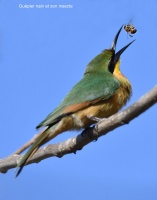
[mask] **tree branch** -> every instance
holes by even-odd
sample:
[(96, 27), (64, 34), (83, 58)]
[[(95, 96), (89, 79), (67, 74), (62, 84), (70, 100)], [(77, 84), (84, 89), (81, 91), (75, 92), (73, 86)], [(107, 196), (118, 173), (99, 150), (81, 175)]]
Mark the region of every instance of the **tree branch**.
[[(91, 127), (85, 130), (80, 134), (77, 136), (64, 141), (57, 144), (48, 145), (44, 147), (39, 149), (34, 155), (28, 163), (28, 164), (33, 163), (37, 163), (46, 158), (55, 156), (57, 157), (61, 157), (65, 155), (70, 153), (74, 153), (78, 150), (80, 150), (86, 145), (92, 141), (104, 135), (118, 127), (128, 123), (135, 118), (141, 114), (157, 102), (157, 86), (155, 86), (155, 87), (143, 96), (136, 102), (126, 109), (108, 118), (100, 120), (96, 125), (96, 126), (91, 128)], [(0, 172), (2, 173), (6, 173), (9, 169), (14, 168), (18, 165), (17, 164), (22, 157), (24, 155), (13, 154), (1, 160), (0, 161)], [(30, 144), (34, 140), (29, 140), (32, 141), (27, 143)], [(15, 151), (17, 152), (15, 153), (19, 152), (21, 151)]]

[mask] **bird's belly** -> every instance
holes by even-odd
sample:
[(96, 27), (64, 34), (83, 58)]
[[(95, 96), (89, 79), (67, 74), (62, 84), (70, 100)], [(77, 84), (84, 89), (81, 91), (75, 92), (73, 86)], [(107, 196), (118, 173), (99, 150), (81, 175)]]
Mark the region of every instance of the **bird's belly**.
[(101, 101), (93, 105), (91, 105), (73, 114), (72, 115), (73, 120), (75, 128), (76, 129), (85, 128), (93, 124), (93, 121), (88, 118), (91, 117), (106, 118), (118, 112), (126, 103), (129, 97), (130, 96), (126, 94), (128, 93), (123, 91), (124, 90), (119, 89), (112, 97), (106, 100)]

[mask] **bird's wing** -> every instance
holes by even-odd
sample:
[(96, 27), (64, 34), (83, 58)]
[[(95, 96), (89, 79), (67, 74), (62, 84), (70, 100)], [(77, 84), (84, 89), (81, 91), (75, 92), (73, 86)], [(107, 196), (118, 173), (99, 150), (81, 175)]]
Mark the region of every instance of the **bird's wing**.
[(88, 74), (83, 77), (71, 90), (63, 100), (59, 106), (51, 113), (47, 116), (45, 120), (44, 120), (36, 127), (37, 129), (44, 126), (50, 126), (56, 123), (62, 119), (62, 118), (71, 114), (88, 106), (96, 103), (102, 100), (108, 99), (108, 98), (112, 96), (119, 87), (120, 85), (119, 81), (109, 72), (106, 74), (107, 73), (99, 74)]

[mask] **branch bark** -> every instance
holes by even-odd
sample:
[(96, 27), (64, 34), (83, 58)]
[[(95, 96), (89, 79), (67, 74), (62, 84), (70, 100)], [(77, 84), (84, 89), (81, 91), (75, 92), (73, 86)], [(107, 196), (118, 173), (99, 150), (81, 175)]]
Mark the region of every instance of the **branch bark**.
[[(127, 124), (132, 120), (141, 114), (157, 102), (157, 86), (156, 86), (143, 96), (137, 101), (129, 107), (126, 109), (106, 119), (103, 119), (98, 122), (94, 127), (91, 127), (85, 130), (80, 134), (79, 135), (57, 144), (48, 145), (38, 150), (27, 164), (36, 163), (37, 163), (46, 158), (55, 156), (60, 158), (65, 155), (70, 153), (74, 153), (78, 150), (80, 150), (86, 145), (92, 141), (96, 139), (121, 126)], [(18, 150), (17, 152), (7, 157), (0, 160), (0, 172), (2, 173), (6, 173), (9, 169), (14, 168), (18, 165), (17, 164), (22, 157), (24, 155), (18, 155)], [(32, 141), (27, 143), (30, 144), (34, 140), (29, 140)]]

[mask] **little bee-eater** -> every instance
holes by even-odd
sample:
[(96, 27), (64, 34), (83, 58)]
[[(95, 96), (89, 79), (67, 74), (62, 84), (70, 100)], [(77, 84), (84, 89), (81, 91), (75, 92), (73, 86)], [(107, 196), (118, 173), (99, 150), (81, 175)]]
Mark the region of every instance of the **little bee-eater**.
[(20, 161), (17, 167), (19, 168), (16, 176), (18, 176), (25, 165), (39, 148), (44, 144), (58, 135), (66, 131), (73, 130), (79, 130), (83, 128), (87, 128), (95, 122), (91, 119), (94, 117), (101, 118), (106, 118), (116, 113), (123, 106), (124, 106), (130, 97), (132, 90), (131, 85), (127, 78), (120, 72), (120, 56), (124, 51), (133, 41), (131, 42), (116, 53), (115, 54), (116, 45), (119, 35), (123, 27), (121, 27), (116, 35), (114, 40), (110, 49), (107, 49), (98, 55), (88, 64), (83, 77), (71, 90), (66, 96), (56, 109), (45, 118), (36, 128), (46, 127), (46, 129), (42, 132), (23, 157)]

